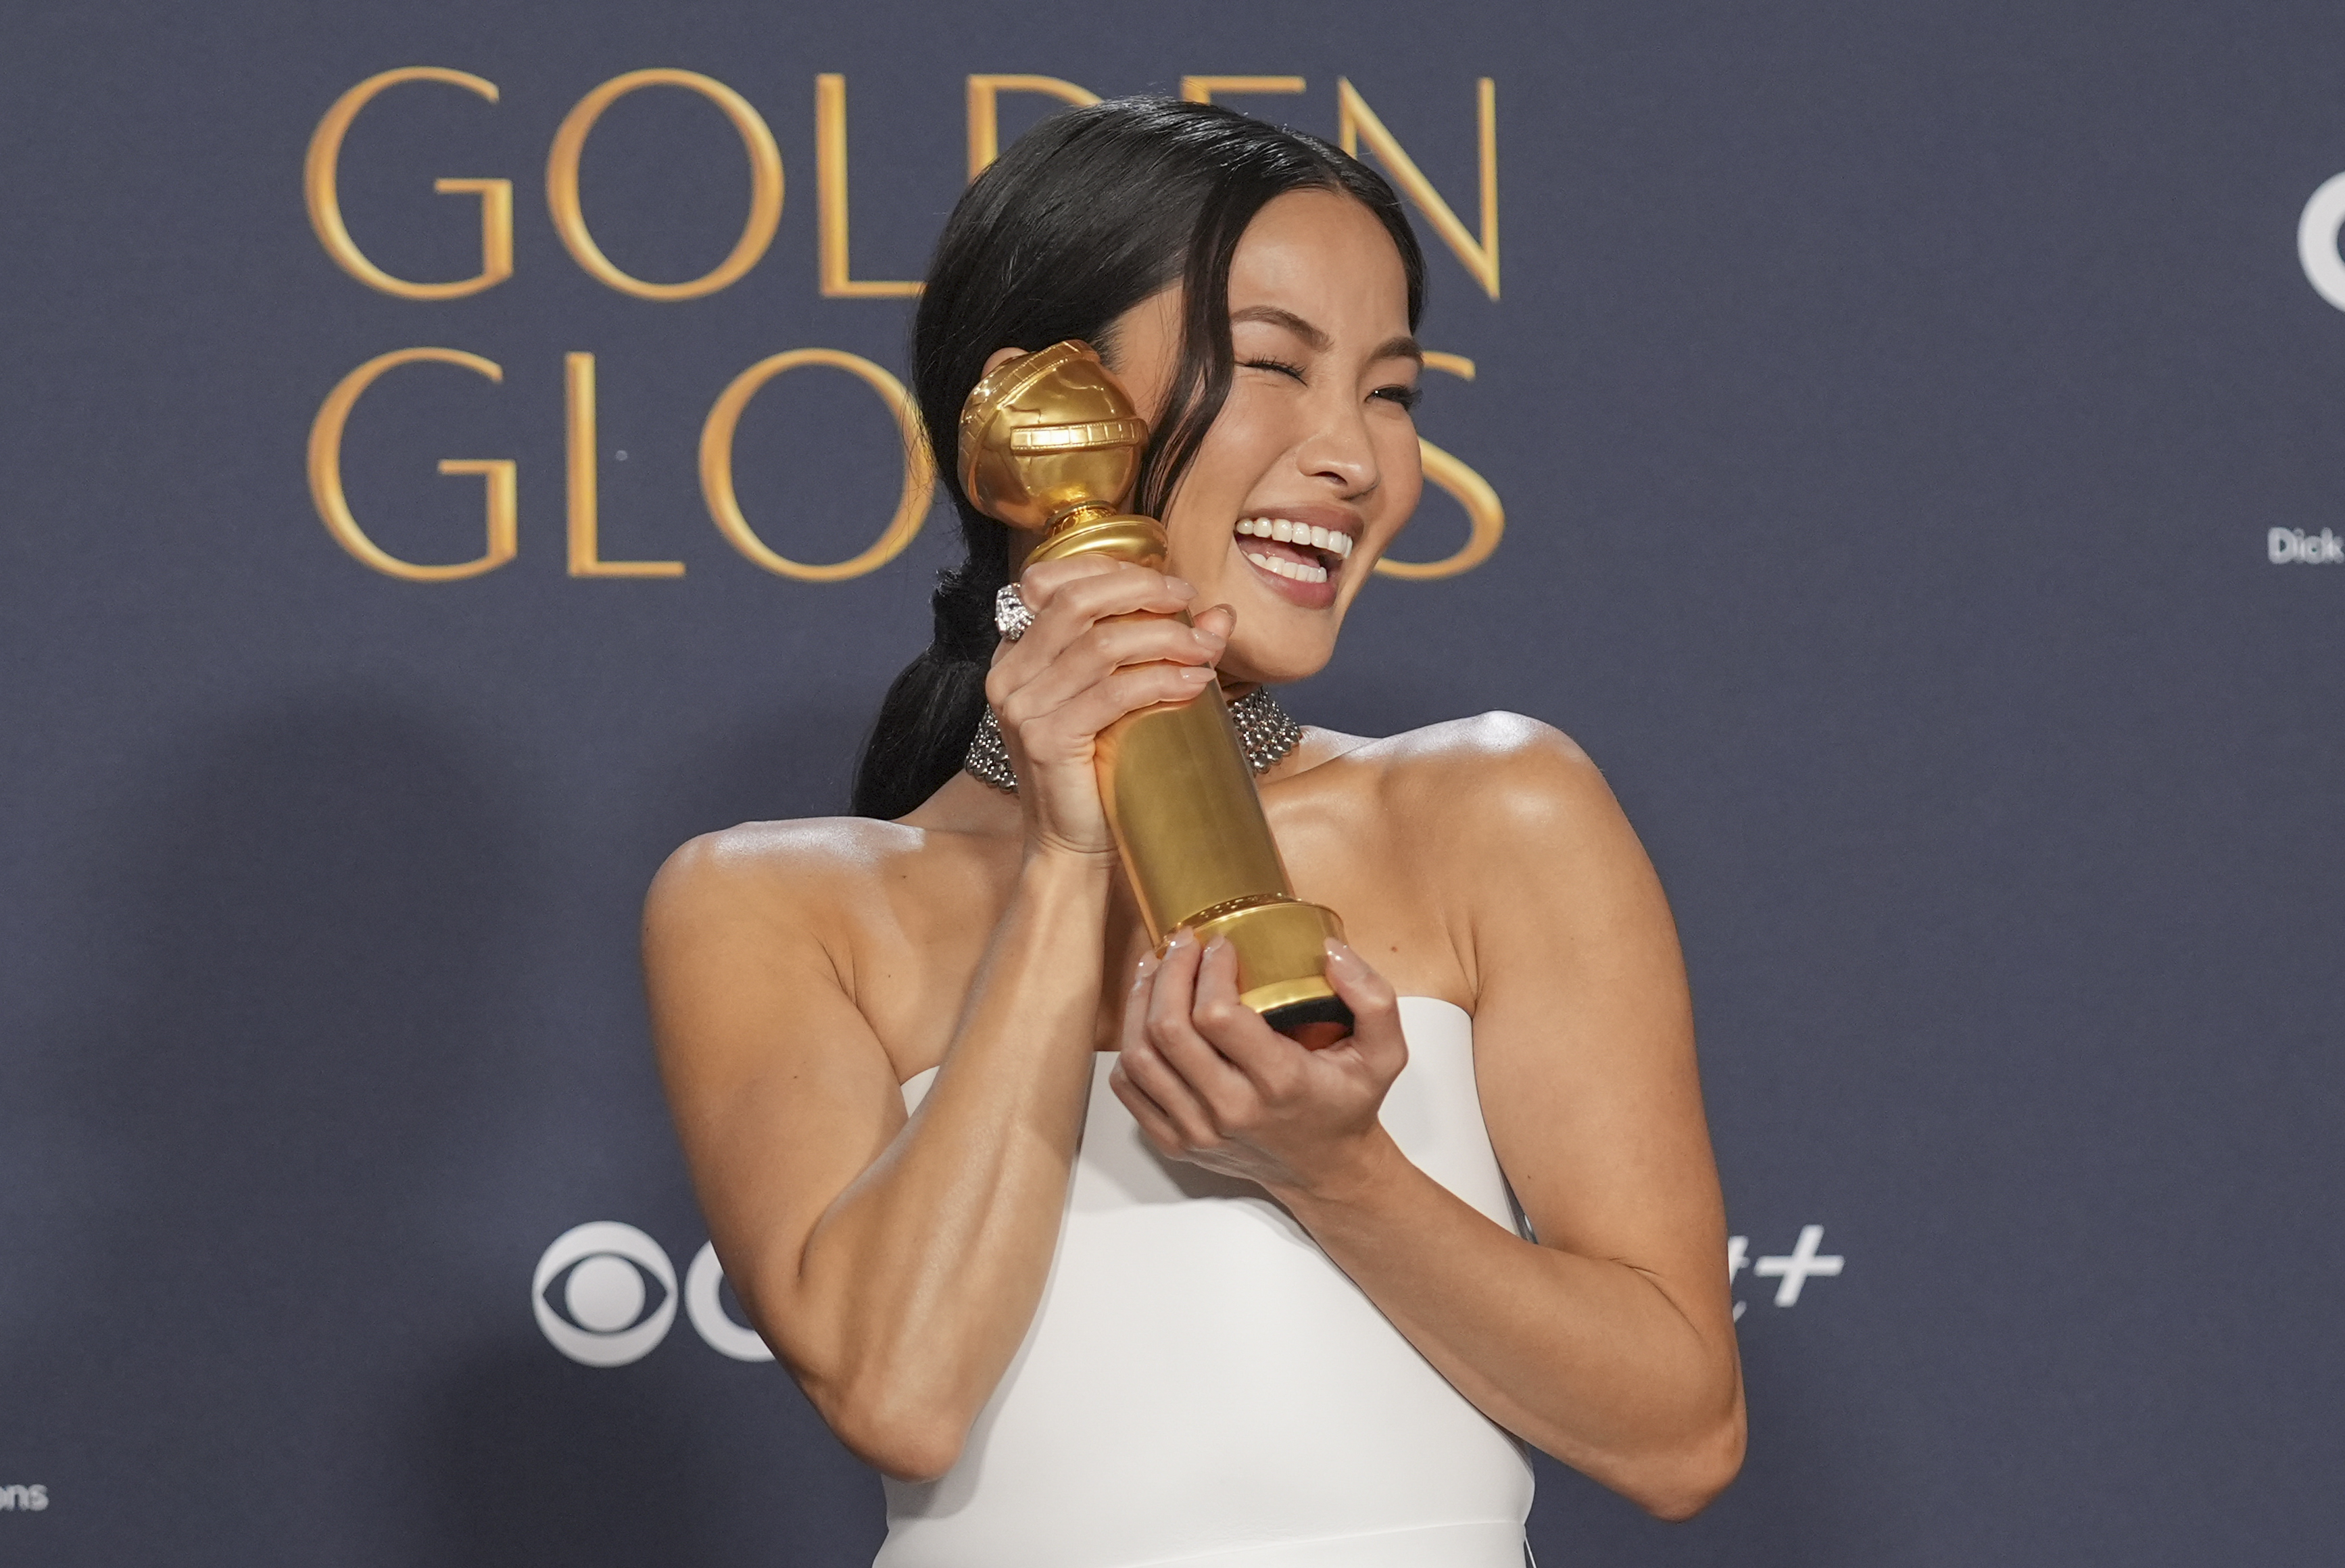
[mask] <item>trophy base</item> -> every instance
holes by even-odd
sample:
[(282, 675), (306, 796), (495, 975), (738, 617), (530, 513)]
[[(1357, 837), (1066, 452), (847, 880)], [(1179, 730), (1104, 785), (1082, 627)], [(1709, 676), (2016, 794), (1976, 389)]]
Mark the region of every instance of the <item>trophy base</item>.
[(1288, 1036), (1310, 1049), (1320, 1049), (1346, 1038), (1354, 1032), (1354, 1015), (1339, 996), (1330, 996), (1268, 1009), (1263, 1013), (1264, 1020), (1278, 1032)]
[(1189, 922), (1201, 944), (1221, 936), (1235, 949), (1239, 966), (1240, 999), (1274, 1027), (1314, 1049), (1334, 1043), (1350, 1033), (1354, 1017), (1325, 976), (1325, 941), (1345, 936), (1340, 919), (1331, 909), (1286, 897), (1274, 896)]

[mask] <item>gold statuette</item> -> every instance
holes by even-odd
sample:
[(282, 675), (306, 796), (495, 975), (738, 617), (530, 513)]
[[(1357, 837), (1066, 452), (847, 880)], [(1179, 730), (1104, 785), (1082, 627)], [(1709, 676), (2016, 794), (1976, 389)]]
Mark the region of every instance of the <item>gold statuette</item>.
[[(1325, 942), (1344, 933), (1334, 911), (1296, 899), (1260, 804), (1253, 775), (1217, 686), (1209, 683), (1196, 698), (1130, 713), (1099, 736), (1097, 767), (1102, 801), (1149, 936), (1160, 951), (1173, 929), (1188, 926), (1202, 943), (1222, 936), (1236, 952), (1242, 1000), (1274, 1027), (1315, 1045), (1340, 1037), (1352, 1017), (1324, 975)], [(1089, 345), (1071, 340), (1004, 363), (976, 386), (963, 408), (959, 435), (960, 476), (966, 492), (977, 508), (1013, 529), (1041, 534), (1025, 564), (1087, 553), (1164, 569), (1168, 539), (1160, 521), (1122, 511), (1137, 477), (1150, 429)]]

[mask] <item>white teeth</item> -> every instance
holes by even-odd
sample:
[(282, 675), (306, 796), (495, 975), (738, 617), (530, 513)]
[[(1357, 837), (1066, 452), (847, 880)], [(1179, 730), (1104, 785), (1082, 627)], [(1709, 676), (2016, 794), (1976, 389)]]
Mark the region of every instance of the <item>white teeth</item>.
[[(1355, 541), (1348, 533), (1315, 525), (1299, 524), (1289, 520), (1264, 517), (1239, 519), (1234, 531), (1240, 536), (1269, 539), (1326, 551), (1342, 560), (1354, 551)], [(1298, 578), (1303, 581), (1325, 581), (1326, 569), (1314, 565), (1301, 570), (1317, 572), (1317, 576)], [(1249, 555), (1248, 559), (1258, 561), (1269, 567), (1269, 559)]]
[(1314, 583), (1326, 582), (1327, 571), (1324, 566), (1294, 562), (1284, 559), (1244, 551), (1248, 561), (1266, 571), (1294, 581)]

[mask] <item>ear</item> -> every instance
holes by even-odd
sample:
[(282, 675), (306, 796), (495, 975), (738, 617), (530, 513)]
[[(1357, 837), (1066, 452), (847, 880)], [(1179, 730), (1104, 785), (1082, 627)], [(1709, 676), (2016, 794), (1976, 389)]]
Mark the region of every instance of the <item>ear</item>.
[(997, 350), (984, 361), (980, 376), (988, 375), (1002, 365), (1015, 359), (1022, 357), (1029, 351), (1019, 348), (1006, 347)]

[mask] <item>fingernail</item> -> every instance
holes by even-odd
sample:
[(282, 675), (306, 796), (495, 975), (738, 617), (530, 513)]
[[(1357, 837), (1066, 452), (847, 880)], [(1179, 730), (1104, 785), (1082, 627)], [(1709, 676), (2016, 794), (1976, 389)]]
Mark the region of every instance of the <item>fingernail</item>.
[(1194, 943), (1194, 933), (1185, 926), (1175, 929), (1167, 940), (1166, 948), (1168, 955), (1172, 948), (1186, 943)]
[(1330, 937), (1325, 939), (1324, 945), (1330, 962), (1355, 973), (1365, 966), (1355, 951), (1340, 939)]
[(1205, 956), (1209, 957), (1229, 946), (1225, 937), (1217, 933), (1206, 945), (1204, 950)]
[(1181, 675), (1192, 682), (1200, 684), (1215, 674), (1215, 671), (1209, 665), (1182, 666)]
[(1168, 575), (1165, 581), (1169, 588), (1177, 595), (1183, 598), (1192, 598), (1195, 596), (1196, 591), (1193, 584), (1179, 577)]

